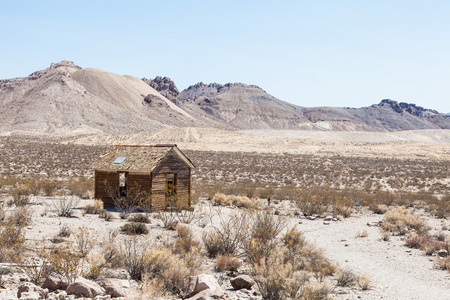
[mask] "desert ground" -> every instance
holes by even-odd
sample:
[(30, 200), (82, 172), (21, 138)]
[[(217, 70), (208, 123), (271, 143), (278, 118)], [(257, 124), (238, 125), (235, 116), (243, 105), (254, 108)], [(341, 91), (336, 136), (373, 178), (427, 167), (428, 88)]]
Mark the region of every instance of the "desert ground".
[[(16, 299), (19, 286), (28, 281), (41, 286), (52, 262), (57, 270), (99, 281), (103, 278), (114, 278), (119, 281), (123, 299), (181, 299), (185, 277), (201, 274), (211, 274), (221, 288), (214, 291), (224, 299), (444, 299), (450, 294), (450, 220), (450, 130), (431, 130), (388, 133), (304, 131), (256, 131), (232, 132), (213, 129), (187, 128), (173, 128), (163, 130), (124, 135), (95, 135), (67, 138), (55, 141), (8, 137), (0, 140), (0, 171), (2, 214), (0, 241), (2, 275), (0, 299)], [(89, 166), (111, 143), (175, 143), (197, 165), (192, 176), (195, 201), (192, 212), (164, 212), (105, 210), (92, 197), (92, 171)], [(225, 259), (212, 255), (207, 235), (227, 229), (242, 233), (236, 247)], [(255, 247), (262, 238), (256, 232), (261, 223), (276, 226), (276, 235), (266, 242), (274, 246), (265, 252), (258, 252)], [(248, 275), (256, 282), (250, 290), (235, 290), (229, 280), (239, 275)], [(149, 232), (133, 235), (123, 227), (133, 220)], [(137, 276), (130, 257), (143, 259), (146, 269)], [(57, 253), (75, 257), (80, 264), (68, 267)], [(50, 289), (49, 298), (62, 299), (73, 297)], [(23, 240), (4, 241), (11, 231), (23, 236)], [(238, 267), (219, 268), (227, 259)], [(80, 243), (80, 236), (93, 245), (86, 254), (86, 243)], [(239, 223), (241, 227), (231, 227), (239, 220), (247, 220), (249, 224)], [(263, 289), (268, 287), (281, 293), (273, 295)], [(295, 235), (298, 240), (295, 247), (289, 242)], [(141, 257), (145, 250), (151, 251), (149, 258)], [(284, 260), (279, 257), (291, 257), (292, 261)]]

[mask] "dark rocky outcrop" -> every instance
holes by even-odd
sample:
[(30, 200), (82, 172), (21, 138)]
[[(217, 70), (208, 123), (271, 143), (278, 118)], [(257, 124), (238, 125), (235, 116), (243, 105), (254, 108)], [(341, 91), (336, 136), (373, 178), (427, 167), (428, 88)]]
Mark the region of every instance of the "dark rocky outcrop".
[(175, 84), (170, 78), (158, 76), (153, 79), (142, 78), (142, 80), (153, 88), (157, 91), (162, 95), (173, 102), (176, 102), (177, 99), (180, 94)]

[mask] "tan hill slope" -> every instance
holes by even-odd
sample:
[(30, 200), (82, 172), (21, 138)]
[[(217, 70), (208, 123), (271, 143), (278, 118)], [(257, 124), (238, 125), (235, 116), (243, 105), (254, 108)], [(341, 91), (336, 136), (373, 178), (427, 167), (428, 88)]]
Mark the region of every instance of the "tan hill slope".
[(308, 108), (296, 106), (273, 97), (257, 86), (239, 83), (219, 84), (207, 84), (199, 83), (179, 92), (174, 82), (166, 77), (157, 77), (153, 79), (141, 79), (130, 76), (124, 76), (101, 70), (88, 68), (83, 69), (68, 61), (63, 61), (43, 70), (32, 73), (28, 77), (0, 80), (0, 135), (58, 137), (93, 134), (117, 134), (138, 132), (175, 127), (202, 127), (232, 130), (309, 130), (332, 131), (387, 131), (450, 128), (450, 116), (409, 104), (384, 99), (380, 104), (361, 108), (344, 108), (322, 107)]
[(121, 133), (155, 129), (170, 126), (189, 126), (197, 125), (194, 118), (160, 94), (140, 79), (130, 76), (122, 76), (101, 70), (95, 69), (82, 69), (71, 62), (64, 61), (57, 64), (52, 64), (50, 68), (36, 72), (27, 77), (0, 81), (0, 113), (2, 117), (0, 123), (0, 131), (5, 135), (46, 135), (59, 136), (98, 133)]

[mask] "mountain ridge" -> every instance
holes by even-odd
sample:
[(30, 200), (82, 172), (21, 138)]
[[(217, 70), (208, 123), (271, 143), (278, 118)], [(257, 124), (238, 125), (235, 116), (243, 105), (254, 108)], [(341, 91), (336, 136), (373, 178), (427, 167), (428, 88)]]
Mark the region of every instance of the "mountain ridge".
[(231, 130), (264, 130), (268, 129), (287, 130), (377, 131), (415, 130), (420, 129), (450, 129), (450, 116), (436, 111), (411, 104), (384, 99), (378, 104), (360, 108), (322, 107), (301, 107), (281, 100), (267, 93), (258, 86), (240, 83), (199, 83), (192, 85), (180, 92), (171, 78), (158, 76), (154, 79), (139, 78), (127, 75), (120, 75), (94, 68), (82, 68), (69, 61), (63, 61), (58, 63), (52, 63), (49, 68), (31, 73), (29, 76), (0, 80), (0, 135), (63, 136), (90, 134), (117, 134), (175, 127), (204, 127)]

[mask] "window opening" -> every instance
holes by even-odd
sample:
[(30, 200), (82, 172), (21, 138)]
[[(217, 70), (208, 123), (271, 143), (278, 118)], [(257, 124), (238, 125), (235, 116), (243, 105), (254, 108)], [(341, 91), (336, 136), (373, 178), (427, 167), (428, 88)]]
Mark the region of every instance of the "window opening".
[(125, 172), (120, 172), (118, 173), (119, 179), (119, 186), (118, 188), (119, 192), (119, 196), (122, 197), (127, 197), (127, 173)]

